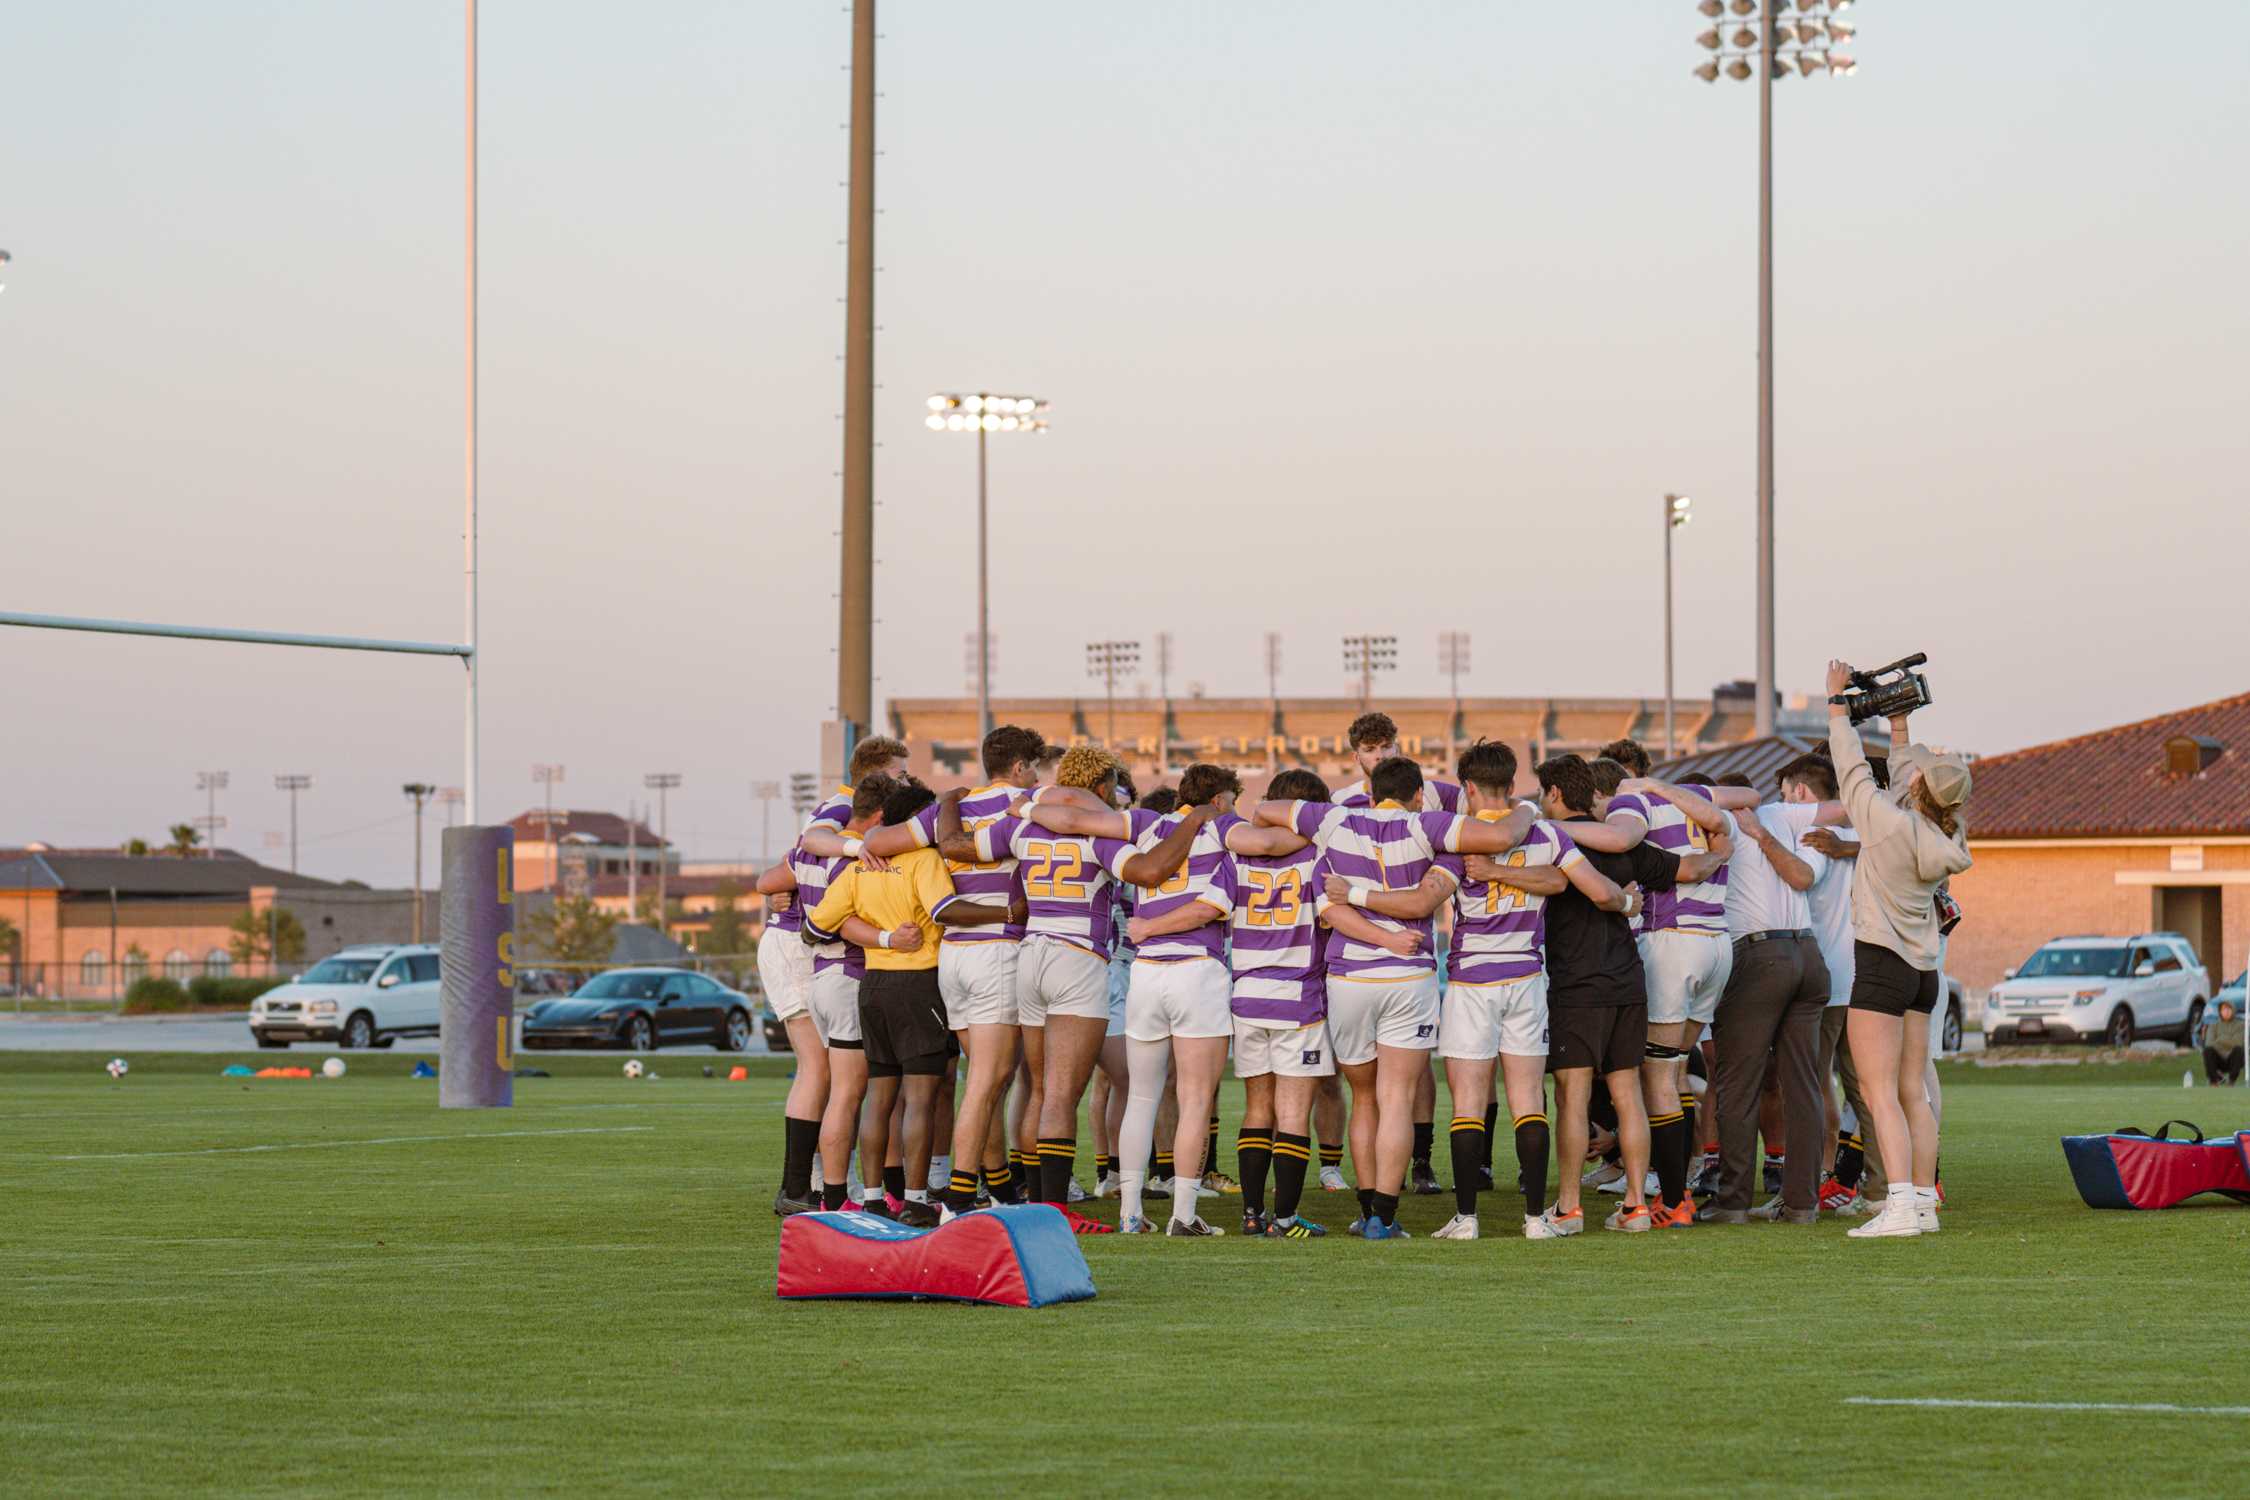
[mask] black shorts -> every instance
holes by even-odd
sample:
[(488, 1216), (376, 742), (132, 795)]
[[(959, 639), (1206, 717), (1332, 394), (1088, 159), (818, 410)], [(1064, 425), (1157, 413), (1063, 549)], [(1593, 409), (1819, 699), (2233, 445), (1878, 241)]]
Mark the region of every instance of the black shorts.
[(1638, 1069), (1643, 1060), (1648, 1028), (1646, 1004), (1642, 1003), (1622, 1006), (1564, 1006), (1550, 1009), (1549, 1070), (1589, 1068), (1602, 1075)]
[(1940, 992), (1940, 974), (1937, 970), (1924, 971), (1913, 968), (1902, 956), (1887, 947), (1855, 941), (1853, 982), (1850, 997), (1850, 1008), (1899, 1018), (1910, 1012), (1927, 1015), (1935, 1009)]
[(943, 1073), (951, 1033), (935, 967), (909, 970), (868, 969), (860, 987), (862, 1037), (870, 1077), (933, 1076)]

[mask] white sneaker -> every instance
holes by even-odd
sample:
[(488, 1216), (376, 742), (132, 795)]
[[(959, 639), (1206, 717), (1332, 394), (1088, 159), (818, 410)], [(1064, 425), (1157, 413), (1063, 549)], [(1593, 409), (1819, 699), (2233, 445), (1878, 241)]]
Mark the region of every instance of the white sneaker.
[(1098, 1177), (1093, 1196), (1099, 1200), (1117, 1195), (1120, 1186), (1117, 1173), (1105, 1172)]
[[(1530, 1240), (1547, 1240), (1559, 1238), (1578, 1231), (1559, 1228), (1545, 1213), (1538, 1215), (1527, 1215), (1523, 1220), (1523, 1236)], [(1577, 1222), (1582, 1226), (1582, 1219)]]
[(1941, 1227), (1939, 1215), (1934, 1199), (1924, 1199), (1917, 1193), (1916, 1198), (1916, 1223), (1918, 1231), (1923, 1234), (1937, 1233)]
[(1888, 1237), (1912, 1237), (1921, 1233), (1916, 1208), (1910, 1193), (1902, 1194), (1894, 1192), (1884, 1199), (1880, 1210), (1866, 1222), (1847, 1231), (1848, 1237), (1861, 1238)]
[(1869, 1217), (1880, 1211), (1881, 1200), (1870, 1200), (1863, 1194), (1855, 1193), (1850, 1201), (1834, 1211), (1840, 1217)]
[[(1614, 1178), (1594, 1185), (1597, 1192), (1621, 1196), (1625, 1189), (1625, 1176), (1620, 1168)], [(1660, 1196), (1661, 1192), (1660, 1180), (1652, 1170), (1644, 1175), (1644, 1195)]]
[(1749, 1209), (1748, 1213), (1751, 1218), (1770, 1222), (1780, 1219), (1785, 1210), (1785, 1206), (1782, 1195), (1776, 1194), (1765, 1203)]
[(1447, 1223), (1433, 1234), (1431, 1238), (1443, 1240), (1475, 1240), (1479, 1238), (1479, 1221), (1476, 1215), (1464, 1215), (1456, 1213)]
[(1067, 1195), (1067, 1201), (1074, 1203), (1085, 1201), (1089, 1196), (1074, 1177), (1070, 1180)]
[(1630, 1233), (1649, 1232), (1653, 1226), (1653, 1216), (1646, 1205), (1629, 1206), (1621, 1203), (1604, 1221), (1605, 1229)]
[(1625, 1174), (1622, 1167), (1611, 1163), (1604, 1162), (1582, 1174), (1582, 1187), (1622, 1192), (1622, 1186), (1612, 1188), (1611, 1184), (1622, 1184)]
[(1567, 1217), (1559, 1216), (1556, 1209), (1551, 1206), (1539, 1218), (1538, 1222), (1545, 1226), (1545, 1232), (1537, 1235), (1531, 1234), (1529, 1219), (1526, 1228), (1527, 1238), (1558, 1238), (1579, 1235), (1584, 1231), (1584, 1216), (1582, 1211)]
[(1347, 1190), (1347, 1184), (1339, 1166), (1324, 1165), (1319, 1170), (1319, 1187), (1325, 1191), (1338, 1192)]

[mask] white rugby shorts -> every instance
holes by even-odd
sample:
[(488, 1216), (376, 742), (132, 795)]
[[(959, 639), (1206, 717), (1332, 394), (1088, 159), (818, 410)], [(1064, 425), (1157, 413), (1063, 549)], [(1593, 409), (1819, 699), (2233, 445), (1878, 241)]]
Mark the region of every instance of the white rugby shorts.
[(1733, 945), (1725, 934), (1704, 934), (1664, 928), (1646, 935), (1641, 945), (1646, 985), (1649, 1024), (1675, 1024), (1691, 1020), (1709, 1026), (1733, 967)]
[(1236, 1018), (1233, 1029), (1233, 1070), (1238, 1078), (1266, 1076), (1313, 1078), (1333, 1076), (1336, 1067), (1325, 1020), (1302, 1026), (1275, 1026)]
[(813, 954), (798, 932), (784, 930), (769, 924), (762, 933), (757, 950), (757, 963), (764, 999), (774, 1015), (784, 1023), (807, 1013), (810, 1003), (809, 989), (812, 976)]
[(940, 988), (951, 1026), (957, 1030), (973, 1025), (1017, 1025), (1017, 1004), (1015, 977), (1018, 943), (1008, 940), (983, 940), (968, 943), (948, 942), (940, 947), (938, 968)]
[(1547, 977), (1543, 972), (1515, 980), (1478, 984), (1452, 984), (1445, 990), (1437, 1050), (1442, 1057), (1487, 1061), (1501, 1054), (1544, 1057), (1548, 1051)]
[(1126, 1002), (1125, 1035), (1133, 1041), (1159, 1041), (1174, 1037), (1202, 1038), (1232, 1036), (1234, 1024), (1231, 1013), (1232, 979), (1227, 965), (1215, 959), (1143, 960), (1135, 961)]
[(1439, 987), (1434, 973), (1406, 980), (1357, 980), (1333, 974), (1328, 977), (1328, 1030), (1337, 1065), (1353, 1066), (1375, 1060), (1378, 1045), (1429, 1050), (1436, 1046), (1440, 1017)]
[(859, 998), (860, 982), (842, 964), (812, 974), (809, 984), (810, 1011), (825, 1044), (859, 1043), (862, 1038)]
[(1049, 938), (1028, 938), (1018, 946), (1015, 974), (1015, 992), (1018, 1024), (1044, 1028), (1049, 1014), (1106, 1021), (1108, 1014), (1108, 961), (1071, 943)]

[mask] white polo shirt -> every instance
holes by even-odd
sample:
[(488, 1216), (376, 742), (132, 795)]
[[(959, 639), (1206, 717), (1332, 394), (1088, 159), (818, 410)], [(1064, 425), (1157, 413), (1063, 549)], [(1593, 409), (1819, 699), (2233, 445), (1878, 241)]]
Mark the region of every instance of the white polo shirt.
[[(1727, 927), (1732, 938), (1769, 930), (1802, 930), (1814, 927), (1807, 893), (1792, 889), (1779, 876), (1754, 838), (1745, 833), (1737, 838), (1729, 865), (1726, 905)], [(1745, 816), (1755, 816), (1782, 846), (1810, 865), (1817, 884), (1829, 865), (1828, 859), (1802, 844), (1802, 833), (1813, 825), (1819, 805), (1770, 802)]]

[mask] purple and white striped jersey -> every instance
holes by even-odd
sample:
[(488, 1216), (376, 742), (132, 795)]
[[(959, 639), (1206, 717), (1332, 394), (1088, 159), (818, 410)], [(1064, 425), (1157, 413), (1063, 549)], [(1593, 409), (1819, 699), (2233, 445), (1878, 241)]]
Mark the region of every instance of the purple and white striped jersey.
[[(841, 855), (826, 859), (810, 854), (801, 843), (791, 849), (788, 862), (797, 883), (796, 899), (791, 909), (802, 925), (802, 914), (816, 908), (824, 897), (830, 884), (855, 861)], [(815, 974), (840, 967), (853, 979), (863, 977), (865, 970), (863, 950), (857, 945), (839, 939), (813, 946), (813, 969)]]
[[(1007, 814), (979, 828), (973, 836), (980, 863), (1010, 856), (1019, 862), (1016, 870), (1030, 911), (1025, 938), (1048, 938), (1069, 943), (1108, 960), (1114, 941), (1111, 884), (1124, 863), (1140, 851), (1134, 843), (1116, 839), (1055, 834), (1025, 817)], [(1137, 808), (1125, 814), (1136, 838), (1158, 822), (1160, 815)]]
[[(1197, 959), (1224, 961), (1227, 918), (1233, 911), (1231, 860), (1214, 821), (1201, 826), (1180, 869), (1158, 887), (1138, 889), (1130, 893), (1131, 915), (1144, 919), (1159, 919), (1195, 901), (1217, 908), (1221, 919), (1188, 930), (1151, 937), (1136, 948), (1136, 961), (1166, 962)], [(1136, 839), (1138, 850), (1150, 850), (1177, 827), (1183, 815), (1177, 812), (1163, 816)]]
[[(960, 899), (1005, 907), (1011, 899), (1016, 861), (1010, 856), (985, 864), (947, 861), (947, 868)], [(1036, 799), (1033, 792), (1004, 783), (977, 788), (965, 794), (958, 805), (962, 829), (973, 834), (976, 829), (999, 820), (1018, 799)], [(1020, 940), (1024, 929), (1011, 924), (947, 928), (943, 940), (947, 945)], [(935, 846), (938, 805), (933, 802), (914, 816), (909, 825), (919, 848)]]
[[(1521, 980), (1542, 972), (1546, 897), (1495, 882), (1468, 882), (1462, 855), (1441, 854), (1435, 863), (1454, 877), (1452, 938), (1448, 954), (1448, 983), (1479, 985)], [(1515, 850), (1500, 858), (1507, 866), (1568, 868), (1585, 860), (1565, 831), (1552, 822), (1540, 820)], [(1482, 821), (1498, 821), (1502, 814), (1490, 810), (1474, 815)]]
[(825, 828), (841, 832), (851, 819), (854, 788), (849, 785), (841, 785), (818, 805), (808, 820), (802, 832)]
[[(1458, 832), (1465, 820), (1454, 813), (1410, 812), (1391, 803), (1368, 809), (1348, 809), (1330, 803), (1300, 802), (1291, 803), (1291, 822), (1296, 831), (1324, 848), (1328, 870), (1355, 885), (1394, 891), (1410, 890), (1419, 884), (1439, 853), (1458, 853)], [(1380, 928), (1419, 934), (1423, 945), (1411, 960), (1351, 939), (1332, 929), (1326, 941), (1325, 968), (1331, 979), (1386, 981), (1417, 978), (1435, 972), (1434, 917), (1404, 923), (1367, 910), (1364, 915)], [(1331, 906), (1323, 890), (1316, 904), (1321, 913)]]
[[(1710, 879), (1690, 885), (1649, 891), (1640, 931), (1678, 930), (1721, 935), (1727, 934), (1725, 908), (1728, 868), (1723, 863)], [(1667, 799), (1650, 798), (1654, 815), (1647, 841), (1679, 858), (1708, 851), (1709, 836)], [(1684, 790), (1709, 798), (1701, 787), (1689, 787)]]
[[(1628, 813), (1640, 820), (1645, 828), (1644, 840), (1654, 844), (1659, 842), (1655, 837), (1657, 829), (1676, 823), (1684, 828), (1686, 821), (1683, 814), (1663, 798), (1635, 793), (1619, 793), (1610, 798), (1602, 816), (1605, 823), (1613, 813)], [(1649, 906), (1629, 919), (1629, 927), (1636, 938), (1653, 928), (1649, 918)], [(1652, 895), (1649, 904), (1650, 908), (1654, 904)]]
[[(1279, 856), (1230, 855), (1232, 1014), (1252, 1022), (1277, 1022), (1290, 1027), (1308, 1026), (1325, 1018), (1325, 970), (1316, 904), (1326, 872), (1323, 849), (1316, 841), (1291, 854)], [(1229, 813), (1214, 824), (1221, 838), (1244, 820)]]
[[(1426, 810), (1459, 814), (1464, 808), (1462, 788), (1456, 783), (1426, 778), (1423, 785), (1423, 799)], [(1363, 779), (1330, 794), (1333, 805), (1350, 808), (1369, 808), (1374, 805), (1367, 781)]]

